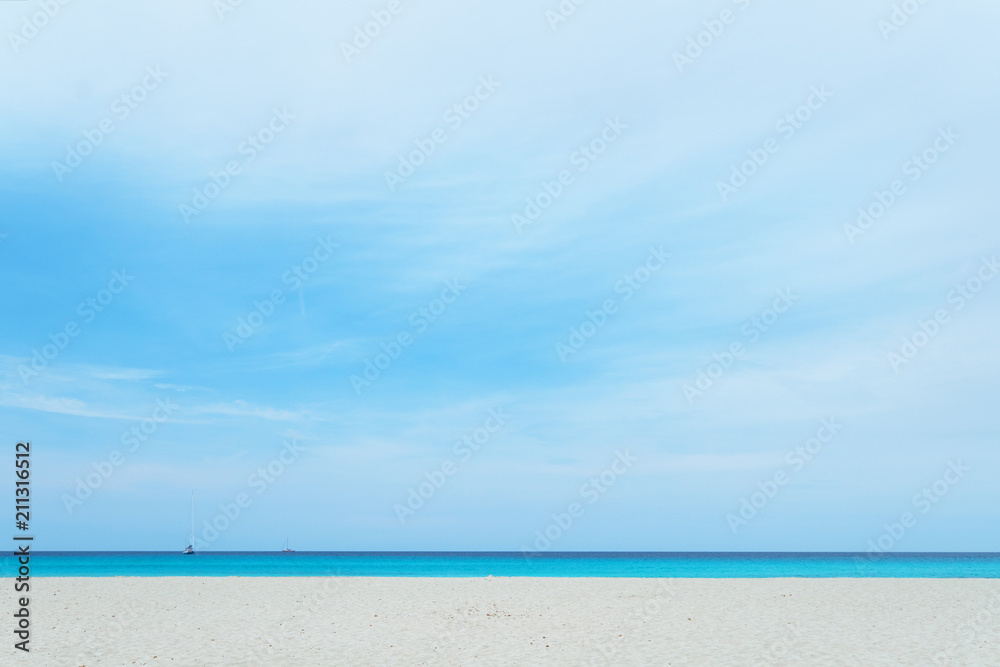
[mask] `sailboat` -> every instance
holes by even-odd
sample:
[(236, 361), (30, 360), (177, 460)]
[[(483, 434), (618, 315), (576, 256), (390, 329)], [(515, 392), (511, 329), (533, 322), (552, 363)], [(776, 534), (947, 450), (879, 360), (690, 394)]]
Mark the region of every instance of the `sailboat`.
[(182, 552), (182, 554), (187, 555), (194, 555), (193, 541), (194, 543), (194, 495), (192, 491), (191, 500), (191, 527), (189, 544)]
[(286, 538), (286, 544), (284, 549), (282, 549), (282, 553), (294, 553), (294, 550), (291, 550), (288, 546), (288, 538)]

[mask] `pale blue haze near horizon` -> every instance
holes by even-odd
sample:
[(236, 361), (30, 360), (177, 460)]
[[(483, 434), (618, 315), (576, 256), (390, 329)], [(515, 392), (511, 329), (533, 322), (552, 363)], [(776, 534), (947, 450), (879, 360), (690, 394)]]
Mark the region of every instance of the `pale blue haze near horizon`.
[[(957, 295), (1000, 251), (995, 196), (1000, 151), (997, 4), (983, 1), (928, 2), (886, 35), (893, 2), (586, 2), (553, 29), (546, 17), (558, 1), (407, 3), (349, 63), (340, 46), (388, 3), (243, 3), (220, 19), (210, 0), (155, 5), (67, 3), (30, 38), (15, 39), (39, 3), (0, 2), (0, 273), (5, 283), (0, 369), (0, 459), (11, 461), (16, 440), (32, 441), (32, 526), (38, 550), (176, 550), (187, 544), (191, 493), (199, 532), (244, 492), (251, 503), (202, 550), (300, 550), (521, 551), (578, 504), (583, 512), (551, 534), (553, 551), (866, 551), (881, 538), (889, 551), (1000, 551), (998, 281), (983, 280), (971, 300)], [(360, 393), (350, 380), (404, 331), (413, 341)], [(726, 9), (733, 21), (680, 72), (674, 55)], [(413, 173), (390, 188), (384, 175), (440, 128), (445, 138)], [(185, 217), (180, 208), (233, 160), (241, 168), (203, 211)], [(518, 214), (565, 170), (573, 179), (531, 225), (511, 222)], [(450, 459), (453, 474), (402, 523), (397, 508)], [(844, 230), (896, 180), (905, 188), (863, 234)], [(114, 128), (72, 171), (52, 167), (106, 119)], [(283, 299), (245, 341), (225, 337), (276, 289)], [(736, 342), (740, 357), (698, 396), (683, 390)], [(763, 150), (768, 160), (724, 201), (719, 186), (744, 159)], [(614, 310), (579, 349), (557, 348), (610, 298)], [(163, 405), (178, 406), (133, 452), (129, 432)], [(127, 284), (90, 321), (86, 304), (124, 269)], [(36, 374), (30, 364), (71, 321), (80, 329)], [(466, 461), (454, 443), (499, 420), (503, 422)], [(275, 137), (250, 160), (240, 144), (269, 125)], [(419, 312), (445, 292), (452, 302), (423, 329)], [(299, 286), (290, 270), (315, 252), (325, 257)], [(581, 486), (614, 464), (621, 473), (601, 492)], [(478, 91), (481, 97), (460, 124), (446, 110)], [(286, 465), (272, 483), (253, 476), (285, 451)], [(814, 108), (793, 132), (778, 122), (811, 100)], [(755, 337), (753, 320), (775, 304), (785, 311)], [(793, 453), (833, 420), (811, 460)], [(605, 132), (606, 150), (592, 161), (575, 152)], [(653, 268), (638, 291), (617, 282), (644, 266)], [(913, 336), (924, 342), (904, 364), (890, 359)], [(101, 483), (78, 503), (67, 503), (90, 474)], [(119, 98), (146, 82), (126, 117)], [(907, 162), (927, 149), (935, 154), (925, 170)], [(755, 492), (759, 508), (732, 522)]]

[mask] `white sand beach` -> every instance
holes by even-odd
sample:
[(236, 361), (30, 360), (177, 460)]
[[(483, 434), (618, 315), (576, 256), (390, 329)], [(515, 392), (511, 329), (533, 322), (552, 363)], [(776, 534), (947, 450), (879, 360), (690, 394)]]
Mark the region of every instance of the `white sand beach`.
[[(1000, 581), (980, 579), (845, 579), (353, 578), (328, 577), (288, 578), (45, 578), (32, 580), (32, 638), (30, 659), (16, 664), (55, 665), (465, 665), (515, 664), (522, 665), (1000, 665)], [(13, 608), (13, 593), (5, 586), (4, 608)]]

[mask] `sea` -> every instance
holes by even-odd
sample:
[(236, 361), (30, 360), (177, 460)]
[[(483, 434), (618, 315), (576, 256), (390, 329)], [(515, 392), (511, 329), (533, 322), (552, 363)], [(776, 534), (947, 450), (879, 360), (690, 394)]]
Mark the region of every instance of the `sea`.
[[(30, 577), (43, 577), (270, 576), (486, 577), (615, 577), (670, 578), (874, 577), (885, 578), (1000, 578), (1000, 553), (709, 553), (687, 552), (654, 553), (572, 552), (542, 552), (528, 555), (518, 552), (204, 552), (188, 555), (172, 552), (63, 552), (31, 552)], [(15, 556), (0, 557), (0, 573), (7, 578), (17, 577), (20, 564)]]

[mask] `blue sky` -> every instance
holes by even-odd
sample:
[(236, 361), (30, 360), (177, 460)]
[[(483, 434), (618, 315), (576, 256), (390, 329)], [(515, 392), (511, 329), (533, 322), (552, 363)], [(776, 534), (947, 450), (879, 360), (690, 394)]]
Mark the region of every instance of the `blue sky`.
[[(865, 550), (907, 511), (918, 518), (892, 550), (998, 550), (996, 464), (1000, 281), (984, 280), (1000, 247), (996, 224), (998, 6), (985, 2), (926, 3), (904, 21), (889, 2), (586, 3), (552, 28), (555, 0), (496, 3), (376, 3), (272, 5), (247, 1), (223, 15), (210, 0), (144, 7), (117, 1), (64, 5), (35, 32), (23, 22), (42, 10), (33, 1), (0, 5), (0, 83), (8, 93), (0, 101), (0, 269), (6, 284), (0, 365), (2, 440), (31, 440), (37, 549), (174, 550), (186, 545), (190, 493), (195, 492), (197, 535), (208, 550), (273, 549), (289, 537), (299, 550), (520, 550), (577, 502), (584, 510), (547, 548), (554, 550)], [(924, 512), (916, 497), (958, 461), (968, 469)], [(801, 467), (789, 462), (829, 417), (843, 426)], [(734, 531), (730, 518), (778, 473), (788, 480)], [(581, 489), (625, 452), (635, 460), (594, 498)], [(864, 232), (845, 230), (863, 208), (888, 201), (895, 180), (898, 195)], [(70, 323), (79, 332), (35, 373), (24, 371)], [(418, 149), (420, 165), (390, 190), (386, 175)], [(374, 17), (386, 22), (357, 54), (345, 48)], [(559, 192), (530, 225), (512, 221), (547, 193)], [(215, 537), (203, 528), (238, 503), (246, 505)], [(451, 461), (444, 483), (400, 512)], [(915, 335), (921, 344), (906, 364), (891, 361)], [(402, 336), (411, 341), (392, 359), (377, 356)], [(476, 432), (485, 439), (476, 451), (455, 445)], [(242, 317), (260, 325), (234, 345)], [(731, 172), (756, 155), (744, 184)], [(724, 199), (719, 182), (740, 183)]]

